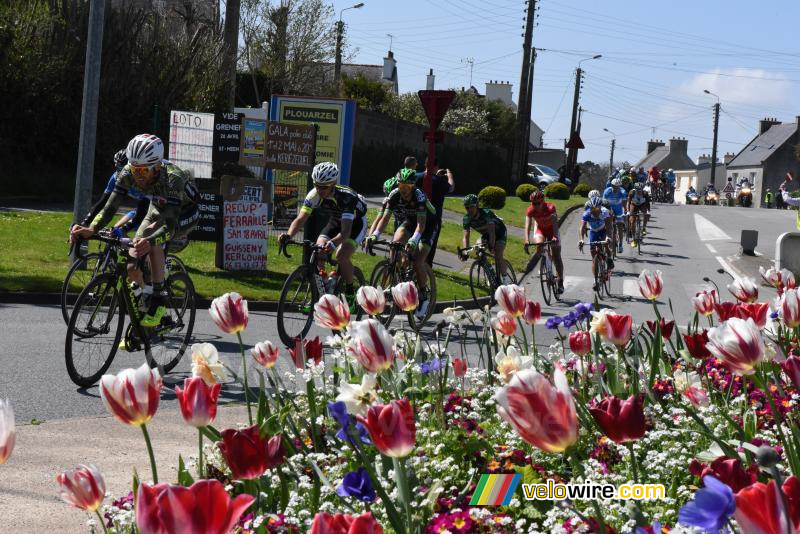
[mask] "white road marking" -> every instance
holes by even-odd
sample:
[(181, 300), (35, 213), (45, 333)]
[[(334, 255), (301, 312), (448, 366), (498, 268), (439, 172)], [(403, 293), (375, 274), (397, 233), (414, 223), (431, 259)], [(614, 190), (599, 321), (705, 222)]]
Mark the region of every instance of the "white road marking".
[(737, 271), (726, 261), (720, 256), (715, 256), (716, 260), (719, 262), (723, 269), (731, 275), (735, 280), (739, 280), (741, 278)]
[(642, 296), (639, 288), (638, 281), (634, 279), (627, 278), (623, 280), (623, 295), (628, 296), (634, 298), (642, 298)]
[(694, 217), (696, 230), (701, 241), (726, 240), (731, 240), (731, 237), (716, 225), (706, 218), (696, 213), (695, 212)]
[(706, 242), (706, 246), (712, 254), (716, 254), (717, 252), (717, 251), (711, 244), (707, 243)]

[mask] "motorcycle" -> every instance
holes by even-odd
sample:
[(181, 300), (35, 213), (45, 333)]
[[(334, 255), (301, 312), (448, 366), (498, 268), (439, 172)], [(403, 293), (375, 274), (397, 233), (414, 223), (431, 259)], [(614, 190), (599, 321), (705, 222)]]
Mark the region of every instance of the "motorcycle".
[(704, 201), (704, 205), (718, 205), (718, 193), (715, 191), (711, 190), (706, 193)]
[(688, 192), (686, 195), (686, 204), (689, 205), (698, 205), (699, 203), (699, 195), (695, 192)]
[(748, 185), (743, 185), (739, 190), (737, 197), (737, 202), (739, 206), (744, 207), (752, 207), (752, 188)]

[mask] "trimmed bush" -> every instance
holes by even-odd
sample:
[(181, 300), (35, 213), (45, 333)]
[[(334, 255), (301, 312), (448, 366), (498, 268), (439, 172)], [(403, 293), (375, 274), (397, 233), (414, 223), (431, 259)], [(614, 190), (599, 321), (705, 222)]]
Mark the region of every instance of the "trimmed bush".
[(584, 197), (588, 197), (589, 191), (590, 193), (591, 187), (586, 183), (580, 183), (574, 188), (573, 193), (580, 196)]
[(570, 198), (570, 193), (569, 188), (564, 184), (559, 182), (555, 182), (545, 187), (544, 193), (547, 198), (556, 199), (566, 200)]
[(479, 203), (479, 207), (494, 209), (501, 209), (504, 207), (506, 198), (506, 192), (503, 188), (495, 186), (487, 186), (480, 191), (478, 195)]
[(539, 188), (531, 184), (527, 183), (523, 183), (516, 187), (515, 195), (519, 198), (524, 202), (528, 202), (531, 194), (532, 193)]

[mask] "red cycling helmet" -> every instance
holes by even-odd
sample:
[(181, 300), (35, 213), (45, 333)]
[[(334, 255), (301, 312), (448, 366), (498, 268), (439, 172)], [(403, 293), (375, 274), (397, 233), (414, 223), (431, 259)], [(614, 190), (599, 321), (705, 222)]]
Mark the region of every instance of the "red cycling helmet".
[(542, 192), (541, 191), (537, 189), (530, 194), (530, 202), (533, 203), (537, 201), (542, 201), (544, 200), (544, 196)]

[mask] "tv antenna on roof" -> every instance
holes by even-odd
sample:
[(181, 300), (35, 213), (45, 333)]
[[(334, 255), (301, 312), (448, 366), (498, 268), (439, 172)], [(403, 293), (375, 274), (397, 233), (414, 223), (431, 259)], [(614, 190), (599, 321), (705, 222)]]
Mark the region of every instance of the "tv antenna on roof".
[(386, 36), (388, 36), (390, 38), (389, 51), (393, 50), (392, 49), (392, 43), (394, 35), (390, 33), (387, 33)]

